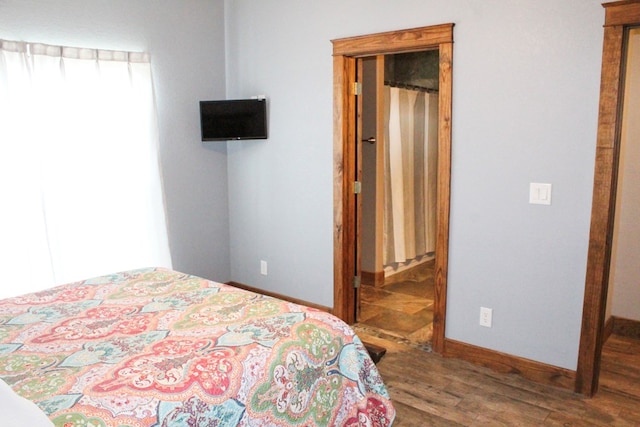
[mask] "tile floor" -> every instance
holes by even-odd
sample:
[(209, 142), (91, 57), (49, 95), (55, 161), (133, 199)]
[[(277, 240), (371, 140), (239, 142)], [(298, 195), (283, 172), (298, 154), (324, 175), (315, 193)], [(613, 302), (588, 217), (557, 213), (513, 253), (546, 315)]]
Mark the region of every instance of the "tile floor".
[(416, 344), (423, 344), (430, 343), (432, 336), (434, 284), (434, 261), (430, 260), (410, 269), (386, 278), (384, 285), (377, 287), (365, 285), (360, 287), (361, 307), (357, 326), (386, 334)]

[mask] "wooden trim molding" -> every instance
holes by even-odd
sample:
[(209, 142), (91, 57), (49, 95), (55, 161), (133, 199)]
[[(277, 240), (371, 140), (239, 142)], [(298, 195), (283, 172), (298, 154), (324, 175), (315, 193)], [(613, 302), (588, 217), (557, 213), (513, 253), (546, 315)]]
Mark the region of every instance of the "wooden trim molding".
[(592, 207), (583, 309), (582, 327), (576, 375), (575, 391), (591, 397), (597, 390), (604, 333), (604, 329), (615, 206), (616, 188), (619, 154), (619, 137), (622, 95), (621, 89), (624, 65), (625, 32), (627, 27), (640, 24), (640, 0), (627, 0), (617, 2), (605, 3), (605, 19), (596, 153)]
[(450, 187), (451, 125), (453, 23), (440, 25), (333, 40), (334, 106), (334, 231), (334, 314), (349, 324), (355, 323), (355, 297), (352, 285), (356, 262), (355, 251), (355, 196), (351, 190), (356, 171), (354, 162), (356, 125), (354, 119), (356, 111), (351, 89), (355, 81), (355, 60), (359, 57), (438, 49), (440, 54), (439, 127), (438, 145), (439, 149), (438, 168), (437, 233), (436, 246), (433, 351), (442, 353), (444, 343), (448, 252)]
[(575, 379), (575, 371), (573, 371), (515, 356), (479, 347), (449, 339), (445, 339), (443, 356), (462, 359), (479, 366), (483, 366), (502, 373), (510, 373), (517, 374), (532, 381), (569, 390), (573, 390)]
[(361, 279), (363, 285), (368, 285), (376, 287), (379, 287), (383, 285), (385, 280), (385, 271), (371, 272), (365, 271), (361, 271)]
[(226, 283), (228, 285), (251, 292), (268, 296), (300, 305), (309, 307), (329, 313), (332, 313), (332, 309), (328, 307), (284, 295), (253, 287), (248, 285), (243, 284), (238, 282), (231, 281)]
[(605, 9), (605, 26), (628, 26), (640, 24), (640, 3), (636, 0), (625, 0), (607, 3), (602, 4)]
[(333, 52), (334, 56), (352, 56), (356, 57), (369, 56), (425, 50), (425, 48), (431, 48), (436, 47), (443, 43), (448, 43), (453, 41), (452, 32), (454, 23), (446, 24), (373, 34), (333, 40)]
[(453, 39), (439, 45), (440, 68), (439, 75), (440, 76), (438, 142), (438, 174), (436, 207), (437, 211), (436, 244), (434, 274), (434, 302), (432, 348), (437, 353), (442, 353), (444, 349), (447, 288), (449, 241), (450, 195), (451, 168), (452, 126), (452, 95)]
[(640, 339), (640, 321), (636, 320), (628, 319), (615, 316), (612, 316), (613, 324), (611, 333), (619, 336), (636, 339)]
[(333, 59), (334, 97), (333, 119), (334, 125), (334, 159), (334, 228), (333, 232), (334, 242), (334, 300), (333, 313), (350, 325), (355, 322), (355, 295), (352, 284), (355, 273), (355, 195), (350, 190), (355, 177), (355, 126), (350, 120), (355, 114), (355, 101), (350, 91), (355, 81), (355, 58), (339, 55)]
[(603, 330), (603, 337), (602, 341), (604, 346), (604, 344), (613, 333), (614, 321), (614, 317), (612, 316), (606, 320)]
[(640, 339), (640, 321), (614, 316), (610, 316), (605, 323), (603, 331), (603, 345), (611, 335), (615, 335), (628, 338), (636, 339)]

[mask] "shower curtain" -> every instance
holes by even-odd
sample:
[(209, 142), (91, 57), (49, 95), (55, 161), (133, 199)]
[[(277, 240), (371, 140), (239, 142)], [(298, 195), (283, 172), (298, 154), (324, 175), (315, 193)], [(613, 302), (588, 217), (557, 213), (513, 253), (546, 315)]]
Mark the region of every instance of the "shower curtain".
[(437, 94), (385, 85), (385, 143), (384, 258), (384, 265), (408, 263), (427, 254), (435, 252), (437, 160), (438, 98)]

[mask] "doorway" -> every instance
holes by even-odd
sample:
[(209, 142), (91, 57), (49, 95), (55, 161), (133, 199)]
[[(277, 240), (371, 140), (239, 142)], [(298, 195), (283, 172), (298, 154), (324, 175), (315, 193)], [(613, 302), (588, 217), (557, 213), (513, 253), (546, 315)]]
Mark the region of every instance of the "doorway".
[(362, 256), (357, 249), (359, 240), (359, 216), (362, 212), (356, 184), (361, 176), (361, 166), (357, 163), (359, 144), (357, 139), (362, 133), (357, 120), (358, 107), (357, 60), (364, 57), (431, 50), (437, 50), (439, 54), (438, 136), (438, 165), (434, 278), (434, 297), (432, 349), (442, 354), (444, 347), (449, 220), (450, 168), (451, 144), (451, 118), (453, 23), (443, 25), (369, 35), (336, 40), (332, 41), (334, 58), (334, 304), (333, 313), (351, 325), (355, 320), (356, 295)]
[(622, 111), (622, 119), (620, 130), (619, 156), (616, 189), (616, 200), (606, 309), (604, 341), (611, 333), (633, 339), (640, 339), (640, 266), (637, 261), (640, 257), (640, 224), (637, 220), (640, 216), (640, 27), (630, 27), (625, 35), (626, 45)]
[(575, 390), (580, 393), (591, 396), (597, 391), (604, 337), (604, 324), (605, 320), (615, 214), (617, 184), (620, 154), (621, 129), (623, 109), (626, 50), (630, 27), (640, 26), (640, 0), (624, 0), (602, 4), (605, 9), (605, 18), (601, 86), (591, 222), (588, 253), (582, 326), (576, 376)]
[(371, 333), (422, 345), (430, 344), (432, 335), (435, 253), (438, 139), (439, 53), (433, 50), (381, 55), (360, 58), (356, 61), (358, 80), (362, 86), (357, 116), (362, 123), (357, 127), (360, 134), (355, 140), (359, 144), (357, 162), (361, 170), (360, 215), (360, 243), (357, 247), (361, 264), (361, 286), (356, 293), (356, 320), (361, 328), (365, 328)]

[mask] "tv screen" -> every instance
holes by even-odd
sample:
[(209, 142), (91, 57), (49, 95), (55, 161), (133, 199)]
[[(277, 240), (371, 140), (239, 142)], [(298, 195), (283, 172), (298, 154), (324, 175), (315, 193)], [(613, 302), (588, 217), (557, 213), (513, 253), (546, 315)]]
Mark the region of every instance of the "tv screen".
[(237, 140), (246, 139), (267, 139), (266, 99), (243, 99), (241, 100), (230, 100), (200, 101), (201, 136), (203, 141)]

